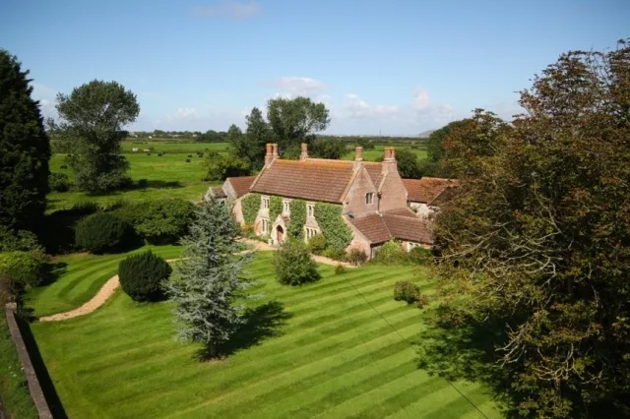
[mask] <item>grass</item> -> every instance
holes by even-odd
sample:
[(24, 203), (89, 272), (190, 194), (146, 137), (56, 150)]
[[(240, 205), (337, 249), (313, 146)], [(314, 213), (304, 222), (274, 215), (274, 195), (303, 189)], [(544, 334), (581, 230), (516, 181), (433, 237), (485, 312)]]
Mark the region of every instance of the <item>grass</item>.
[[(138, 304), (119, 291), (101, 308), (90, 315), (62, 322), (34, 323), (32, 329), (68, 416), (86, 418), (205, 418), (209, 417), (248, 418), (430, 418), (435, 417), (480, 418), (480, 413), (443, 378), (428, 375), (416, 367), (414, 347), (410, 343), (425, 326), (426, 317), (420, 310), (393, 300), (392, 287), (396, 280), (412, 280), (429, 293), (433, 286), (424, 268), (369, 266), (351, 270), (341, 275), (334, 275), (334, 266), (319, 266), (323, 278), (316, 283), (300, 287), (281, 286), (273, 277), (269, 252), (261, 252), (253, 261), (249, 271), (261, 281), (260, 289), (266, 296), (255, 303), (250, 332), (237, 336), (233, 354), (225, 361), (200, 362), (194, 359), (199, 346), (176, 342), (171, 303)], [(483, 388), (479, 384), (459, 382), (455, 385), (490, 418), (501, 417)], [(102, 273), (86, 263), (81, 269), (72, 266), (79, 261), (70, 260), (68, 270), (87, 280)], [(54, 294), (41, 294), (33, 302), (41, 307), (51, 304), (39, 300), (56, 298)], [(72, 282), (68, 274), (57, 281), (66, 285)]]
[(4, 313), (0, 314), (0, 402), (0, 406), (3, 406), (8, 419), (19, 419), (38, 418), (38, 413), (31, 399), (25, 376), (19, 360), (15, 344), (11, 337)]
[[(378, 157), (382, 157), (384, 152), (384, 147), (390, 145), (375, 145), (374, 149), (368, 150), (363, 150), (363, 156), (364, 160), (369, 161), (375, 161)], [(427, 155), (425, 146), (421, 145), (417, 146), (418, 148), (403, 147), (394, 145), (397, 150), (404, 148), (409, 148), (409, 150), (416, 154), (419, 160), (425, 160)], [(354, 147), (343, 156), (343, 160), (352, 160), (355, 158), (355, 154)]]
[(149, 149), (153, 148), (155, 153), (160, 152), (183, 154), (193, 154), (197, 152), (202, 152), (206, 150), (218, 151), (221, 152), (226, 150), (228, 146), (228, 143), (204, 143), (176, 142), (172, 141), (166, 142), (153, 139), (151, 140), (127, 140), (122, 142), (123, 153), (133, 153), (132, 148), (139, 148), (139, 154), (141, 154), (143, 149)]
[(53, 284), (30, 289), (24, 297), (26, 305), (35, 310), (33, 315), (40, 316), (49, 315), (67, 311), (80, 306), (91, 299), (109, 278), (117, 274), (118, 264), (131, 253), (135, 253), (150, 249), (156, 254), (168, 259), (177, 258), (181, 251), (181, 246), (145, 246), (130, 253), (111, 255), (103, 255), (73, 254), (56, 258), (55, 263), (63, 267), (58, 268), (58, 278)]

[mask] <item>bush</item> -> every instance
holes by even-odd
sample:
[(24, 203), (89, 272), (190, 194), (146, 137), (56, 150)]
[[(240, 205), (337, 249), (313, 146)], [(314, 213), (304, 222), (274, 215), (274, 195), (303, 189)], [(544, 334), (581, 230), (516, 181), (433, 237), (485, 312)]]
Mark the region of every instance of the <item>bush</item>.
[(15, 232), (11, 231), (5, 226), (0, 226), (0, 252), (25, 251), (33, 251), (44, 252), (44, 248), (39, 243), (35, 234), (29, 231), (23, 230)]
[(419, 247), (415, 247), (408, 252), (408, 259), (415, 264), (422, 265), (426, 264), (430, 261), (432, 257), (430, 249), (426, 249)]
[(148, 187), (149, 183), (148, 180), (143, 178), (144, 179), (139, 179), (137, 183), (137, 187), (140, 188), (144, 188)]
[(61, 164), (60, 169), (64, 170), (68, 169), (68, 166), (66, 165), (62, 165)]
[(83, 219), (77, 224), (76, 229), (75, 242), (80, 248), (97, 254), (119, 249), (130, 242), (133, 236), (130, 233), (130, 228), (129, 224), (113, 214), (109, 213), (98, 212)]
[(48, 179), (49, 187), (51, 191), (60, 192), (66, 192), (71, 188), (72, 184), (68, 176), (64, 173), (51, 173)]
[(347, 257), (347, 261), (356, 266), (360, 265), (366, 262), (367, 260), (367, 254), (361, 250), (357, 248), (353, 248), (348, 252)]
[(345, 250), (339, 250), (331, 247), (327, 247), (321, 254), (323, 256), (333, 260), (340, 261), (345, 261), (346, 259), (346, 254)]
[(39, 285), (42, 281), (46, 274), (47, 260), (46, 256), (40, 252), (14, 251), (0, 254), (0, 278), (9, 279), (11, 283), (16, 284), (22, 287), (33, 287)]
[(326, 238), (321, 234), (317, 234), (309, 240), (307, 244), (307, 248), (309, 252), (317, 255), (321, 255), (325, 251), (326, 247)]
[(344, 265), (338, 264), (337, 264), (335, 268), (335, 275), (339, 275), (343, 274), (347, 272), (347, 270)]
[(192, 158), (192, 155), (190, 154), (186, 157), (191, 158)]
[(279, 250), (274, 253), (273, 262), (276, 276), (279, 282), (289, 285), (299, 285), (319, 280), (320, 276), (316, 264), (311, 257), (303, 242), (294, 239), (290, 239), (283, 243)]
[(394, 286), (394, 300), (399, 301), (404, 301), (410, 304), (417, 302), (420, 296), (420, 289), (414, 284), (408, 281), (397, 281)]
[(120, 283), (123, 291), (131, 297), (135, 301), (158, 301), (164, 298), (164, 294), (161, 285), (162, 281), (166, 280), (170, 276), (172, 269), (168, 263), (162, 258), (154, 254), (150, 250), (136, 255), (132, 255), (120, 262), (118, 272)]
[(45, 216), (45, 223), (41, 238), (44, 245), (49, 253), (56, 254), (76, 251), (75, 228), (76, 224), (83, 218), (101, 210), (100, 206), (93, 202), (88, 201), (75, 204), (72, 208), (54, 212)]
[(186, 163), (190, 163), (191, 161), (188, 157), (185, 161)]
[(390, 241), (384, 244), (381, 248), (376, 254), (374, 258), (375, 262), (384, 264), (388, 265), (393, 264), (400, 263), (406, 260), (407, 258), (406, 252), (404, 251), (399, 243), (394, 240), (390, 240)]

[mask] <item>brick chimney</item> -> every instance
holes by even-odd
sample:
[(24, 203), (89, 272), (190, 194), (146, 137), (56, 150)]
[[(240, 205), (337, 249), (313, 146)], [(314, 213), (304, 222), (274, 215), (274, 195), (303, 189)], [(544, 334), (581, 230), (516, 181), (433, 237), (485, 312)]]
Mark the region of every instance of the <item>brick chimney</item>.
[(397, 172), (397, 162), (395, 158), (395, 151), (394, 147), (384, 147), (384, 159), (382, 165), (382, 173), (393, 172)]
[(307, 143), (302, 143), (301, 146), (301, 152), (299, 160), (301, 161), (305, 161), (308, 157), (308, 154)]
[(361, 146), (357, 146), (355, 149), (355, 161), (359, 162), (363, 161), (363, 149)]
[(273, 150), (273, 145), (267, 142), (266, 147), (265, 162), (265, 166), (268, 166), (273, 160), (273, 154), (272, 156)]
[(271, 144), (272, 148), (272, 160), (277, 159), (279, 155), (278, 143), (273, 143)]

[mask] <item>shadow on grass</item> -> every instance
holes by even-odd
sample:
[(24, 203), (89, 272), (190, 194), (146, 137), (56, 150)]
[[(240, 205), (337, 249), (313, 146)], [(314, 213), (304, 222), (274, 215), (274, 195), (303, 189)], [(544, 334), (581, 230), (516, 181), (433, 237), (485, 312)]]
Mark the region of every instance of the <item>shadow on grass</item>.
[(182, 188), (185, 186), (182, 182), (178, 181), (151, 180), (143, 179), (139, 179), (138, 181), (134, 182), (128, 186), (115, 190), (91, 192), (86, 193), (86, 196), (96, 197), (103, 196), (115, 196), (126, 192), (147, 189), (171, 189)]
[(282, 335), (282, 328), (291, 315), (285, 311), (283, 306), (280, 302), (272, 301), (254, 308), (247, 309), (244, 315), (245, 323), (238, 327), (229, 341), (219, 346), (214, 351), (209, 347), (200, 350), (197, 354), (198, 359), (203, 360), (219, 359), (224, 358), (242, 350), (258, 345), (262, 341), (269, 338)]
[(40, 282), (37, 286), (46, 286), (51, 284), (57, 281), (66, 271), (67, 267), (67, 263), (63, 262), (50, 262), (47, 266)]

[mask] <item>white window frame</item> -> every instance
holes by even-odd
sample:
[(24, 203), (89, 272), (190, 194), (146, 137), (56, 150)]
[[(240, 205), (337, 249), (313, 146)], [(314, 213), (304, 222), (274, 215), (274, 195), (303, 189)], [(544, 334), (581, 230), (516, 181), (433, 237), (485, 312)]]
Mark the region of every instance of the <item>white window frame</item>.
[(365, 196), (365, 204), (367, 205), (369, 205), (373, 204), (373, 200), (374, 194), (373, 192), (367, 192)]
[(314, 217), (314, 210), (315, 204), (309, 203), (307, 203), (307, 216), (310, 217)]
[(264, 196), (260, 199), (262, 199), (262, 208), (264, 209), (268, 209), (269, 207), (270, 201), (269, 203), (270, 199), (271, 198)]
[(290, 215), (290, 201), (288, 200), (284, 200), (283, 203), (283, 210), (284, 214)]
[(264, 218), (261, 219), (262, 230), (263, 234), (269, 234), (270, 232), (270, 222), (268, 219)]
[(305, 235), (306, 241), (308, 241), (313, 237), (318, 234), (318, 231), (316, 229), (308, 227), (305, 227)]

